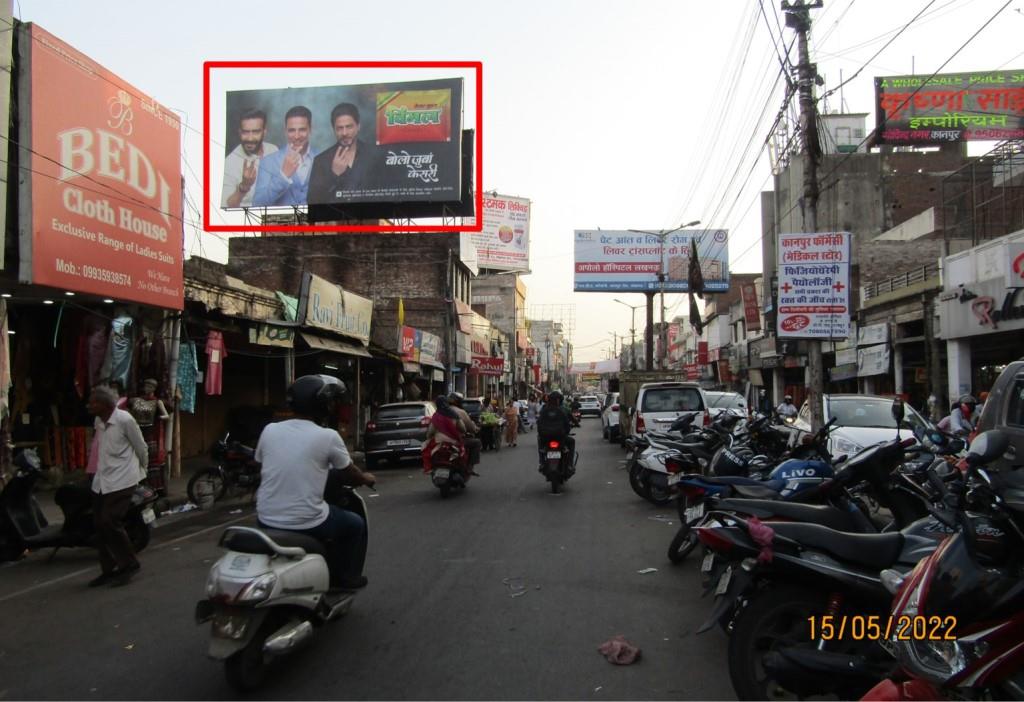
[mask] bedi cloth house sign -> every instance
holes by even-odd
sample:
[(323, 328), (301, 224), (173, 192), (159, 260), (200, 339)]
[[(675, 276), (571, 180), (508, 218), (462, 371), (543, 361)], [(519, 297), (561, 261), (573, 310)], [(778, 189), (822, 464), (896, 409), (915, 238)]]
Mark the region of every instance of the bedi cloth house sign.
[(778, 250), (778, 338), (799, 338), (840, 339), (848, 337), (850, 325), (849, 291), (850, 235), (844, 232), (807, 234), (780, 234)]

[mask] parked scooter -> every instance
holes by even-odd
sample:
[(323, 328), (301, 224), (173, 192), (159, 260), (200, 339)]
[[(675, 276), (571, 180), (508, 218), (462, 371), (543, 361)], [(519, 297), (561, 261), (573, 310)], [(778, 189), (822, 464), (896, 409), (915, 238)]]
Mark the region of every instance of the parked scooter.
[[(93, 495), (88, 485), (66, 484), (57, 488), (53, 497), (63, 513), (64, 521), (60, 524), (49, 524), (42, 512), (33, 493), (33, 488), (42, 475), (41, 462), (35, 450), (27, 448), (16, 455), (14, 461), (16, 472), (0, 493), (0, 561), (18, 559), (27, 551), (54, 548), (54, 556), (59, 548), (85, 547), (96, 548), (96, 535), (93, 510)], [(140, 485), (133, 496), (131, 505), (125, 517), (125, 529), (136, 553), (142, 550), (150, 543), (150, 524), (156, 519), (153, 505), (157, 499), (156, 493), (148, 487)]]
[(542, 448), (544, 459), (542, 466), (542, 471), (545, 477), (550, 483), (552, 493), (558, 494), (562, 485), (574, 475), (579, 454), (570, 455), (570, 450), (566, 441), (551, 438), (545, 442)]
[(229, 490), (237, 488), (255, 494), (260, 482), (260, 464), (254, 459), (255, 449), (239, 442), (230, 440), (230, 433), (215, 444), (211, 451), (211, 456), (218, 464), (200, 470), (191, 477), (187, 485), (187, 493), (190, 500), (201, 508), (208, 508), (227, 494)]
[[(212, 621), (208, 656), (224, 662), (227, 680), (237, 690), (250, 691), (262, 684), (271, 661), (297, 648), (311, 638), (316, 628), (348, 613), (357, 591), (329, 589), (330, 578), (323, 543), (309, 536), (287, 531), (231, 526), (223, 532), (219, 545), (228, 551), (211, 568), (206, 585), (206, 599), (197, 602), (195, 614), (197, 624)], [(325, 498), (329, 503), (354, 512), (368, 522), (365, 502), (355, 490), (341, 485), (330, 470)]]

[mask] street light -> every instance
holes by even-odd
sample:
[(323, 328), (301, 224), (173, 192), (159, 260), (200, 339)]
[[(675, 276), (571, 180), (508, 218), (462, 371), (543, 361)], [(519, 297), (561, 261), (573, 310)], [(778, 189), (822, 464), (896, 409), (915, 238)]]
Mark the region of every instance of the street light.
[[(695, 220), (670, 230), (649, 231), (629, 229), (633, 233), (649, 234), (658, 237), (660, 245), (659, 269), (658, 278), (660, 287), (661, 305), (661, 323), (660, 336), (662, 340), (662, 350), (661, 367), (665, 368), (667, 355), (667, 337), (665, 333), (665, 279), (666, 275), (665, 266), (664, 243), (667, 236), (683, 229), (701, 224), (701, 220)], [(653, 305), (653, 295), (649, 299)]]
[(631, 360), (631, 366), (632, 370), (636, 370), (635, 347), (635, 310), (645, 306), (641, 305), (634, 306), (622, 301), (618, 299), (613, 299), (613, 301), (628, 307), (631, 309), (631, 352), (630, 356)]

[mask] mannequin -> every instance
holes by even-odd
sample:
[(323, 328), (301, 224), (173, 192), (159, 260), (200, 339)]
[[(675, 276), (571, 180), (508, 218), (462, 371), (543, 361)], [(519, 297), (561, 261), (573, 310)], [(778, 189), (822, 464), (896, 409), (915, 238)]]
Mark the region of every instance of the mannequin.
[(163, 464), (165, 457), (164, 438), (171, 418), (163, 402), (155, 395), (158, 384), (157, 380), (151, 378), (143, 381), (141, 395), (130, 399), (128, 403), (128, 410), (136, 420), (150, 449), (150, 465)]

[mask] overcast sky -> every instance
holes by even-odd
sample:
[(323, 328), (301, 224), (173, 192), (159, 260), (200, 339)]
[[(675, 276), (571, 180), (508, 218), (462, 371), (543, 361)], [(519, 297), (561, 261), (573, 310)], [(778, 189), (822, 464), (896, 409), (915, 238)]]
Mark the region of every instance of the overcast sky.
[[(207, 60), (458, 60), (484, 62), (484, 189), (531, 199), (531, 275), (526, 277), (529, 307), (544, 306), (555, 315), (574, 311), (577, 361), (605, 358), (613, 332), (628, 333), (631, 310), (610, 301), (615, 297), (640, 305), (644, 296), (572, 292), (572, 237), (574, 228), (669, 229), (698, 218), (704, 226), (729, 229), (731, 270), (750, 273), (760, 268), (758, 192), (771, 188), (768, 155), (760, 149), (785, 94), (776, 42), (793, 42), (777, 4), (735, 0), (715, 3), (675, 0), (630, 2), (526, 0), (502, 2), (446, 0), (375, 3), (224, 1), (16, 0), (15, 16), (41, 25), (181, 115), (186, 124), (183, 153), (189, 200), (201, 201), (202, 139), (210, 138), (212, 153), (223, 152), (223, 122), (202, 135), (202, 63)], [(848, 80), (820, 109), (870, 113), (866, 128), (873, 128), (873, 76), (933, 73), (1006, 3), (1000, 0), (825, 0), (824, 9), (813, 11), (812, 56), (825, 83), (818, 96)], [(942, 72), (1024, 69), (1024, 0), (1016, 0), (943, 68)], [(268, 72), (235, 77), (217, 89), (333, 84), (334, 77)], [(186, 253), (227, 261), (224, 236), (195, 232), (198, 212), (187, 209)], [(382, 74), (347, 72), (339, 83), (375, 82)], [(682, 296), (668, 295), (669, 316), (686, 311)], [(238, 215), (213, 210), (214, 223), (238, 223)], [(927, 10), (873, 60), (889, 39), (927, 6)], [(472, 126), (472, 91), (467, 94), (467, 126)]]

